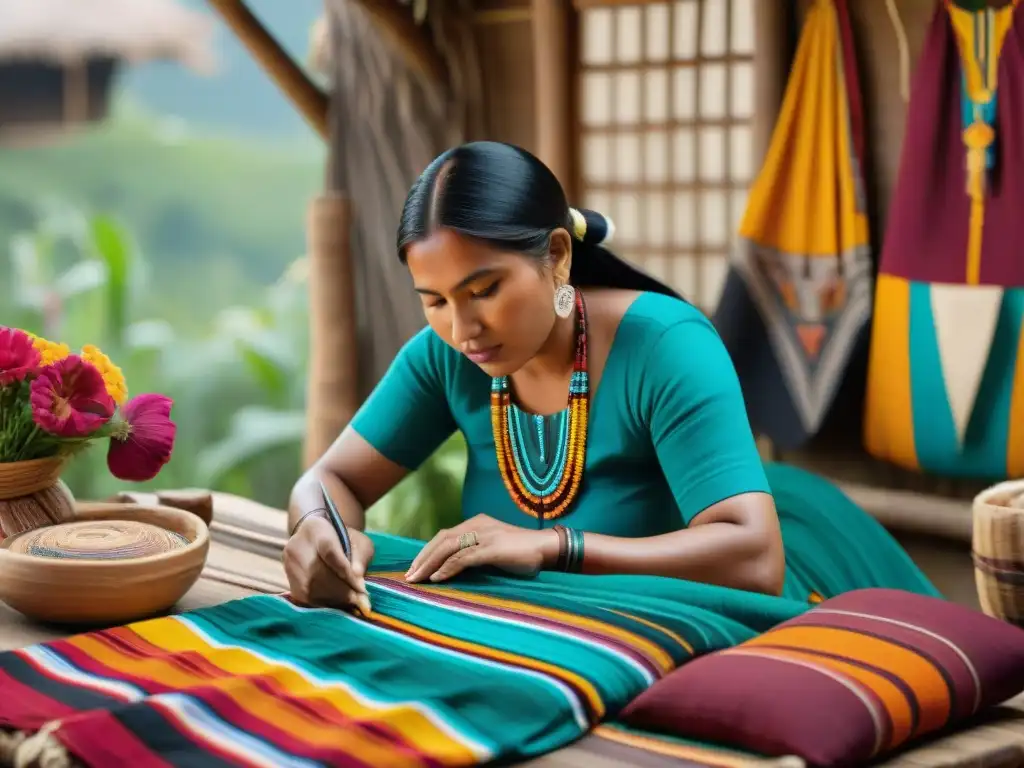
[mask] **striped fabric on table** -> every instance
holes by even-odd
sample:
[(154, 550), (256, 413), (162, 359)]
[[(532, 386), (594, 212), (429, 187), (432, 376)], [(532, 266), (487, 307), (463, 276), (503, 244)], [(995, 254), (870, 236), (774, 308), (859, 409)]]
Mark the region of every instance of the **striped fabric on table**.
[[(730, 591), (646, 577), (634, 581), (555, 574), (526, 580), (482, 573), (450, 585), (409, 585), (401, 577), (419, 546), (391, 537), (376, 537), (378, 569), (368, 577), (374, 610), (368, 618), (334, 610), (300, 608), (283, 596), (253, 596), (196, 611), (83, 634), (0, 654), (0, 728), (39, 736), (87, 766), (263, 766), (281, 768), (316, 766), (465, 766), (535, 757), (569, 744), (614, 715), (642, 691), (693, 655), (738, 644), (799, 609), (785, 600), (755, 605)], [(622, 584), (634, 584), (642, 597), (624, 593)]]

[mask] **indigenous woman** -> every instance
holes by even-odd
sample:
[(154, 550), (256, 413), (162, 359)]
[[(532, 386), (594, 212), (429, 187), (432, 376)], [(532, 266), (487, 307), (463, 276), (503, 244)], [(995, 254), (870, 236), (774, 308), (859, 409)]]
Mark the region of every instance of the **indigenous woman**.
[[(613, 228), (601, 214), (570, 208), (560, 184), (548, 168), (522, 148), (481, 141), (451, 149), (435, 159), (411, 188), (402, 214), (397, 243), (429, 324), (405, 345), (377, 387), (332, 447), (294, 486), (290, 508), (291, 537), (284, 554), (293, 599), (307, 604), (370, 607), (363, 577), (374, 555), (371, 539), (362, 533), (365, 510), (432, 454), (456, 429), (464, 433), (469, 453), (463, 496), (464, 522), (426, 542), (405, 576), (410, 582), (447, 581), (467, 569), (489, 566), (526, 576), (546, 568), (588, 573), (660, 575), (755, 592), (814, 600), (857, 587), (882, 585), (931, 592), (929, 583), (885, 531), (826, 482), (792, 468), (761, 465), (734, 367), (716, 331), (701, 312), (660, 283), (620, 260), (605, 246)], [(323, 481), (351, 530), (351, 560), (346, 559), (323, 508)]]

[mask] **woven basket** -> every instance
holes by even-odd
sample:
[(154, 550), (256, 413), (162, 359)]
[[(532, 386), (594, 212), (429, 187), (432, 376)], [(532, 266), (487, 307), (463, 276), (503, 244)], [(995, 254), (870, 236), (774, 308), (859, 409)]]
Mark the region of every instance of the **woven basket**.
[(986, 614), (1024, 627), (1024, 480), (1015, 480), (997, 484), (983, 491), (975, 497), (973, 504), (973, 559), (980, 606)]
[(59, 479), (64, 466), (64, 460), (60, 458), (44, 458), (20, 462), (0, 463), (0, 540), (41, 526), (70, 521), (74, 516), (74, 500), (66, 485)]

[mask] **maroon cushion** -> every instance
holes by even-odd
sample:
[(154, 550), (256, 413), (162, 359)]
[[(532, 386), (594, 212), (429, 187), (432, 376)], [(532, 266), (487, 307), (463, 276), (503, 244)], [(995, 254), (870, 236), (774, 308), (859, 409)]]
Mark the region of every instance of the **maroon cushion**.
[(856, 765), (1000, 703), (1024, 690), (1024, 630), (948, 601), (895, 590), (866, 588), (835, 597), (741, 645), (688, 662), (650, 688), (629, 705), (621, 717), (631, 726), (722, 743), (769, 755), (796, 755), (821, 766)]

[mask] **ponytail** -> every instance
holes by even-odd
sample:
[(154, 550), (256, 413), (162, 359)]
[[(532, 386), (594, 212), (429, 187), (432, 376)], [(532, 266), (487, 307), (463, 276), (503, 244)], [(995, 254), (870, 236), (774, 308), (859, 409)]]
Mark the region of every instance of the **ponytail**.
[(607, 246), (614, 236), (615, 228), (611, 219), (593, 210), (570, 208), (567, 229), (573, 237), (572, 262), (569, 281), (575, 286), (581, 288), (609, 288), (652, 292), (682, 299), (678, 292), (614, 254)]

